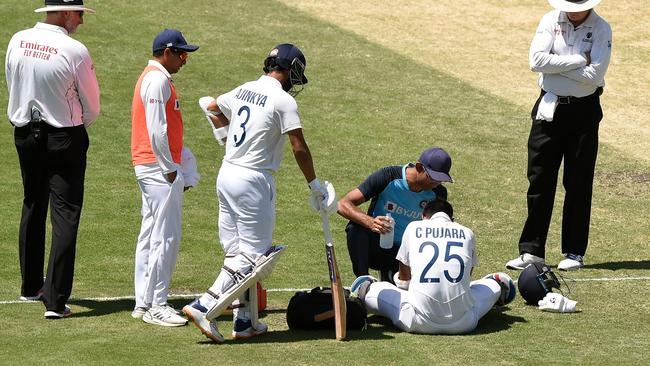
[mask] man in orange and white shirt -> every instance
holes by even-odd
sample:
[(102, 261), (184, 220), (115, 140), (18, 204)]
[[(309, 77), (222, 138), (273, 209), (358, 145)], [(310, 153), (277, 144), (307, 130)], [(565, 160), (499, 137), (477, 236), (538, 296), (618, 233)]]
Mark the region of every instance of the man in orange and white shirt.
[(131, 151), (136, 177), (142, 193), (142, 223), (135, 254), (135, 308), (131, 315), (151, 324), (167, 326), (181, 326), (186, 324), (186, 320), (167, 304), (169, 288), (179, 249), (181, 236), (182, 200), (184, 181), (180, 168), (183, 145), (183, 124), (178, 97), (170, 75), (177, 73), (186, 62), (188, 53), (196, 51), (199, 47), (187, 43), (179, 30), (166, 29), (156, 36), (153, 43), (153, 56), (136, 84), (132, 105), (132, 128)]

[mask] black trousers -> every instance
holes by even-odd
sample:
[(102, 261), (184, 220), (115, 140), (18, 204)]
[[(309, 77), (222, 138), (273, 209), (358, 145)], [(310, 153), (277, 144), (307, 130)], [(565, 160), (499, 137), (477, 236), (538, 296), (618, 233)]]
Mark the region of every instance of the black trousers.
[(399, 264), (395, 257), (399, 248), (395, 246), (390, 249), (384, 249), (379, 246), (379, 234), (375, 233), (356, 223), (349, 222), (346, 228), (348, 250), (355, 276), (368, 275), (370, 269), (380, 270), (380, 280), (393, 283), (393, 274), (399, 270)]
[[(24, 192), (23, 206), (19, 232), (19, 252), (22, 281), (21, 291), (23, 296), (34, 296), (42, 289), (46, 309), (59, 312), (63, 311), (72, 289), (77, 235), (84, 194), (84, 182), (86, 166), (86, 155), (89, 143), (88, 136), (84, 126), (57, 129), (44, 124), (31, 123), (26, 126), (15, 128), (14, 137), (20, 163)], [(50, 206), (50, 217), (52, 228), (52, 241), (46, 279), (43, 279), (46, 225), (48, 206)]]
[(599, 99), (602, 89), (585, 98), (573, 99), (567, 104), (558, 104), (553, 121), (548, 122), (535, 119), (537, 109), (544, 92), (540, 95), (531, 113), (532, 125), (528, 142), (528, 174), (529, 186), (527, 197), (528, 215), (520, 239), (519, 248), (521, 253), (528, 253), (545, 258), (545, 246), (553, 208), (560, 164), (564, 160), (564, 172), (562, 181), (565, 191), (562, 221), (562, 253), (585, 255), (588, 242), (593, 180), (598, 147), (598, 127), (603, 115)]

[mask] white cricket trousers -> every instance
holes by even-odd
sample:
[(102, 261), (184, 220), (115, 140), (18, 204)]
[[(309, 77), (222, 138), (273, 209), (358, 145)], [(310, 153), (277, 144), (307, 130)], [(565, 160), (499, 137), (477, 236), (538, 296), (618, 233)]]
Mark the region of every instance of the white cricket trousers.
[(147, 169), (148, 166), (136, 166), (136, 175), (142, 194), (142, 221), (135, 254), (135, 297), (136, 307), (147, 307), (166, 304), (173, 271), (175, 267), (180, 246), (182, 227), (182, 206), (184, 182), (179, 170), (173, 183), (168, 183), (159, 169), (157, 173), (152, 173), (152, 169)]
[(368, 290), (364, 301), (368, 311), (389, 318), (395, 326), (404, 331), (414, 333), (439, 334), (462, 334), (471, 332), (475, 329), (479, 321), (495, 304), (501, 293), (501, 288), (496, 281), (489, 279), (482, 279), (470, 282), (470, 292), (474, 299), (474, 306), (456, 321), (446, 324), (439, 324), (432, 320), (424, 317), (409, 301), (409, 296), (415, 296), (408, 291), (400, 289), (388, 282), (380, 282), (372, 283)]
[[(224, 265), (229, 270), (245, 274), (251, 271), (252, 263), (247, 258), (255, 260), (268, 251), (272, 245), (272, 236), (275, 224), (275, 213), (276, 191), (274, 178), (269, 172), (254, 170), (230, 164), (224, 161), (218, 174), (216, 185), (219, 202), (219, 216), (218, 221), (220, 242), (225, 254)], [(232, 276), (229, 271), (222, 269), (210, 289), (213, 294), (222, 294), (231, 288), (234, 283)], [(250, 319), (249, 308), (244, 293), (240, 298), (240, 307), (234, 312), (235, 316), (245, 320)], [(202, 302), (210, 308), (215, 302), (208, 296), (203, 295)]]

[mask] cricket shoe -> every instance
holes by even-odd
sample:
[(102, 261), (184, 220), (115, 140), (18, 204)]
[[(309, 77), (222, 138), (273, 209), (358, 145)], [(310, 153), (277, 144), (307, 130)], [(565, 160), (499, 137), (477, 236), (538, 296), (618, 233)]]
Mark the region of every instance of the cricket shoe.
[(160, 325), (162, 326), (173, 327), (183, 326), (187, 324), (187, 320), (179, 315), (177, 313), (175, 309), (168, 305), (154, 305), (144, 313), (142, 317), (143, 321), (149, 324)]
[(359, 298), (363, 302), (369, 287), (372, 283), (379, 281), (372, 276), (368, 275), (364, 275), (359, 277), (354, 280), (350, 287), (351, 296)]
[(30, 296), (21, 295), (19, 298), (19, 300), (24, 301), (39, 301), (43, 300), (43, 291), (41, 290), (39, 290), (36, 295)]
[(144, 315), (149, 309), (148, 307), (135, 307), (131, 314), (132, 317), (136, 319), (142, 319)]
[(236, 319), (233, 330), (232, 335), (234, 339), (246, 339), (261, 335), (267, 333), (268, 328), (266, 324), (258, 321), (254, 327), (251, 320)]
[(507, 262), (506, 267), (507, 269), (516, 270), (522, 270), (530, 264), (535, 263), (544, 263), (544, 258), (540, 257), (527, 253), (523, 253), (518, 257)]
[(497, 282), (501, 288), (501, 293), (499, 298), (495, 304), (501, 306), (508, 304), (513, 301), (516, 295), (516, 291), (514, 283), (510, 276), (502, 272), (498, 272), (496, 273), (492, 273), (482, 278), (487, 279), (491, 279)]
[(558, 270), (567, 271), (572, 271), (580, 269), (584, 266), (583, 257), (582, 256), (569, 253), (565, 255), (565, 257), (558, 265)]
[(225, 340), (219, 331), (217, 325), (216, 320), (207, 320), (206, 315), (208, 309), (203, 306), (198, 299), (183, 307), (182, 312), (185, 313), (189, 320), (208, 338), (217, 343), (223, 343)]
[(72, 312), (70, 308), (66, 305), (65, 304), (63, 312), (59, 312), (50, 310), (45, 311), (44, 316), (47, 319), (59, 319), (71, 316)]

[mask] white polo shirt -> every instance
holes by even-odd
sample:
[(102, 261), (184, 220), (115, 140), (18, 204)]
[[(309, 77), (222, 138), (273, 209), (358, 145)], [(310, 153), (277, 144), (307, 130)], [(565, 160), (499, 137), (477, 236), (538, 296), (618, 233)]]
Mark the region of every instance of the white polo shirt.
[[(612, 33), (610, 25), (592, 9), (586, 20), (579, 27), (574, 27), (567, 17), (566, 13), (558, 10), (554, 10), (544, 15), (537, 29), (531, 44), (529, 55), (529, 62), (531, 70), (541, 73), (538, 82), (539, 86), (544, 90), (560, 96), (568, 96), (583, 97), (594, 93), (597, 88), (605, 85), (604, 77), (610, 61)], [(590, 52), (591, 63), (587, 66), (585, 52)]]
[(472, 268), (478, 265), (478, 261), (475, 249), (475, 241), (474, 234), (470, 229), (452, 221), (447, 214), (438, 211), (428, 220), (413, 221), (409, 224), (404, 232), (401, 245), (396, 257), (396, 259), (411, 268), (411, 278), (408, 291), (408, 300), (420, 315), (438, 324), (448, 324), (457, 320), (474, 306), (474, 299), (470, 291), (471, 274)]
[(54, 25), (39, 22), (32, 28), (18, 32), (10, 40), (6, 53), (5, 70), (9, 96), (7, 114), (10, 121), (19, 128), (30, 122), (32, 105), (38, 107), (47, 123), (55, 127), (68, 127), (81, 125), (90, 126), (98, 117), (100, 109), (100, 94), (93, 63), (86, 47), (80, 42), (70, 37), (64, 28)]
[(292, 130), (302, 128), (295, 99), (282, 89), (281, 83), (277, 79), (264, 75), (257, 80), (246, 83), (217, 98), (217, 103), (220, 109), (230, 122), (224, 161), (236, 165), (257, 170), (277, 171), (282, 160), (286, 138), (286, 133)]

